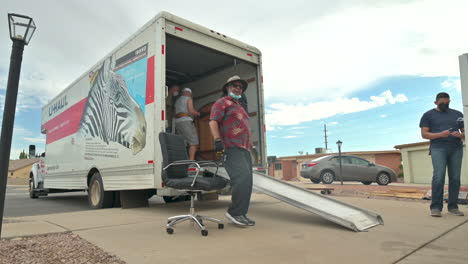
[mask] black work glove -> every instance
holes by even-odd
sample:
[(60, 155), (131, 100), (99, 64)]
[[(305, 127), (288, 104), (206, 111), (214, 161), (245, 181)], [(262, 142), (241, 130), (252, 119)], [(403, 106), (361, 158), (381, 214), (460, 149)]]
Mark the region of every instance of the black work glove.
[(221, 140), (222, 139), (215, 139), (214, 143), (215, 145), (215, 152), (218, 154), (220, 154), (224, 153), (224, 145)]

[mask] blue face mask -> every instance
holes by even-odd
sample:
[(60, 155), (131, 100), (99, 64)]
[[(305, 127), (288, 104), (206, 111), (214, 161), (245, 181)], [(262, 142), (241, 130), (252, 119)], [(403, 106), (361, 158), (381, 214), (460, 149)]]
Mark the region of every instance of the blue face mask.
[(229, 92), (229, 96), (234, 99), (239, 100), (241, 97), (241, 95), (237, 95), (231, 92)]

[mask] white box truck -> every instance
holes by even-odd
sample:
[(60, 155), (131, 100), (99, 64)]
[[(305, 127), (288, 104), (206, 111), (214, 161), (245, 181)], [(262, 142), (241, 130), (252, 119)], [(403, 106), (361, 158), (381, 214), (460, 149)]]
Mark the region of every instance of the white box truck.
[[(212, 103), (222, 96), (222, 85), (230, 76), (239, 75), (250, 84), (246, 90), (254, 147), (252, 154), (253, 164), (260, 168), (266, 165), (266, 151), (261, 56), (261, 52), (254, 47), (166, 12), (161, 12), (125, 41), (92, 67), (42, 108), (42, 133), (46, 134), (46, 150), (42, 162), (34, 165), (31, 172), (30, 197), (35, 198), (49, 193), (81, 190), (88, 191), (90, 206), (94, 208), (110, 207), (122, 199), (121, 195), (125, 194), (127, 200), (142, 194), (147, 197), (153, 194), (170, 197), (180, 195), (177, 191), (165, 187), (161, 177), (162, 161), (158, 134), (166, 130), (168, 123), (165, 119), (167, 84), (176, 83), (192, 89), (195, 108), (199, 109)], [(209, 129), (199, 127), (200, 138), (209, 139)]]

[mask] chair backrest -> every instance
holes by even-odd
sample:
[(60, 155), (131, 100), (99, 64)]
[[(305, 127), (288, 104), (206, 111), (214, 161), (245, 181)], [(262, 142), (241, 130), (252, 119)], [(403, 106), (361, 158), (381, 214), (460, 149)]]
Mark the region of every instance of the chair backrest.
[[(189, 159), (184, 138), (182, 136), (169, 133), (162, 132), (159, 134), (159, 138), (163, 159), (163, 167), (164, 167), (173, 162), (183, 160), (187, 160)], [(163, 181), (166, 178), (173, 179), (180, 178), (184, 178), (188, 176), (188, 165), (183, 165), (173, 166), (169, 167), (163, 174)]]

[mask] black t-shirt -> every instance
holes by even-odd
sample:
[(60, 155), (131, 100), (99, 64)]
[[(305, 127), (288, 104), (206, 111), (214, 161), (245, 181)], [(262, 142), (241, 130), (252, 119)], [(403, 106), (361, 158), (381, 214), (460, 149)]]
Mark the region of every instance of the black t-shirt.
[[(459, 111), (453, 109), (449, 109), (445, 112), (437, 111), (436, 109), (432, 109), (424, 113), (420, 121), (420, 127), (428, 127), (430, 133), (438, 133), (447, 130), (451, 132), (455, 131), (464, 127), (463, 118), (463, 114)], [(443, 138), (431, 139), (431, 148), (436, 148), (453, 149), (462, 146), (462, 142), (460, 138), (449, 135), (449, 137)]]

